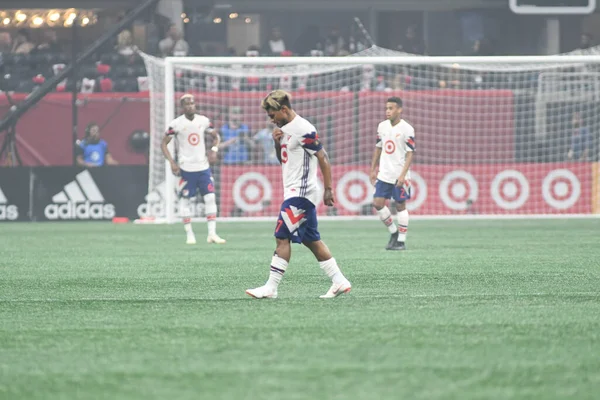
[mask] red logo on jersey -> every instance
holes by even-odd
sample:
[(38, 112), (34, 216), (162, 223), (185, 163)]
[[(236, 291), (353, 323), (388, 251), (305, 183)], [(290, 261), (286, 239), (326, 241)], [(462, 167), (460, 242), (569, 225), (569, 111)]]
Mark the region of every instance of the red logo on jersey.
[(198, 134), (197, 133), (193, 133), (188, 136), (188, 142), (193, 146), (195, 146), (199, 144), (200, 138)]
[(281, 162), (285, 164), (288, 160), (287, 146), (288, 145), (284, 144), (282, 145), (281, 146)]
[(384, 145), (384, 149), (387, 154), (391, 154), (395, 152), (396, 148), (394, 141), (389, 140), (387, 141), (386, 141)]

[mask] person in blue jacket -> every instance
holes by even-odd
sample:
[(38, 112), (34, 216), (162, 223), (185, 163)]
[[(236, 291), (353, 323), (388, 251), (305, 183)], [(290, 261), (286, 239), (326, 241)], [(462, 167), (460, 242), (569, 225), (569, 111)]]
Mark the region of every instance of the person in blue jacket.
[(100, 128), (98, 124), (94, 123), (89, 123), (86, 128), (86, 134), (84, 139), (76, 143), (77, 157), (76, 159), (79, 166), (88, 167), (96, 167), (106, 165), (117, 165), (118, 163), (112, 156), (109, 151), (106, 141), (100, 138)]

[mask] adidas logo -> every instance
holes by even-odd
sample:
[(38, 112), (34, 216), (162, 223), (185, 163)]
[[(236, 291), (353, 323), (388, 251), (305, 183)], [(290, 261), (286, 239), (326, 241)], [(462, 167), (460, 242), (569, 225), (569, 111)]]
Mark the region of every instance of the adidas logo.
[(75, 180), (64, 186), (64, 190), (53, 196), (52, 199), (53, 204), (47, 205), (44, 210), (45, 215), (49, 220), (90, 219), (112, 219), (115, 215), (115, 206), (112, 204), (104, 204), (105, 200), (88, 170), (85, 170), (77, 175)]
[(145, 203), (140, 204), (137, 209), (138, 217), (164, 217), (165, 213), (164, 205), (163, 196), (165, 189), (166, 183), (163, 181), (151, 192), (145, 196)]
[[(145, 196), (145, 203), (140, 204), (137, 209), (137, 213), (140, 218), (145, 217), (164, 217), (166, 214), (165, 206), (166, 201), (165, 198), (166, 182), (163, 181), (152, 191)], [(204, 204), (201, 202), (193, 202), (190, 207), (192, 216), (200, 216), (204, 215)], [(178, 196), (174, 196), (175, 201), (174, 208), (175, 216), (180, 217)]]
[(0, 187), (0, 221), (7, 220), (12, 221), (17, 219), (19, 215), (17, 206), (15, 205), (8, 204), (8, 200)]

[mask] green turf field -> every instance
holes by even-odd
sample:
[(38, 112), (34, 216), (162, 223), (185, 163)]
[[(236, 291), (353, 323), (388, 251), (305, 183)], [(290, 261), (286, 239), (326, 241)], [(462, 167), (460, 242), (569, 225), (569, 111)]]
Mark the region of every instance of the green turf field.
[(598, 399), (600, 394), (600, 220), (442, 221), (412, 221), (406, 253), (385, 252), (387, 233), (379, 222), (321, 222), (321, 233), (354, 287), (349, 295), (332, 300), (319, 300), (330, 284), (306, 249), (295, 245), (292, 262), (275, 300), (253, 300), (243, 290), (264, 284), (273, 248), (272, 223), (228, 223), (219, 225), (219, 233), (230, 241), (224, 247), (204, 244), (205, 225), (195, 224), (199, 245), (186, 246), (182, 225), (164, 226), (113, 225), (108, 223), (0, 224), (0, 399), (7, 399), (313, 399)]

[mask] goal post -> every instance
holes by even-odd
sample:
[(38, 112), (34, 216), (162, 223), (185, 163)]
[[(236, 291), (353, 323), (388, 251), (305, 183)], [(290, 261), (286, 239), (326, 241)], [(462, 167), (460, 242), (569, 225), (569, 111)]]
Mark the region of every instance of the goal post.
[[(269, 91), (279, 88), (290, 91), (294, 108), (316, 126), (332, 162), (337, 205), (333, 210), (318, 204), (319, 212), (336, 218), (374, 215), (370, 205), (373, 192), (368, 176), (378, 122), (384, 119), (385, 100), (392, 95), (403, 98), (403, 117), (415, 126), (417, 147), (413, 169), (413, 198), (406, 204), (413, 215), (429, 216), (527, 216), (573, 214), (587, 215), (598, 211), (598, 184), (593, 177), (597, 175), (600, 122), (600, 54), (540, 56), (449, 57), (413, 56), (376, 47), (356, 55), (345, 57), (173, 57), (162, 59), (144, 55), (150, 81), (151, 129), (149, 188), (145, 218), (155, 222), (178, 222), (176, 181), (162, 155), (160, 144), (168, 123), (180, 113), (177, 99), (184, 93), (194, 94), (199, 114), (208, 116), (226, 144), (213, 168), (220, 217), (262, 218), (275, 216), (282, 198), (281, 173), (269, 149), (268, 123), (259, 103)], [(201, 199), (194, 208), (194, 217), (203, 218)]]

